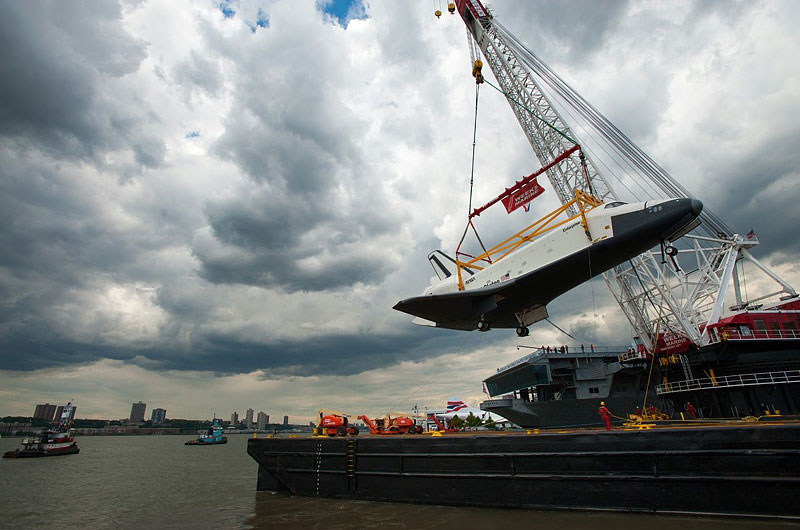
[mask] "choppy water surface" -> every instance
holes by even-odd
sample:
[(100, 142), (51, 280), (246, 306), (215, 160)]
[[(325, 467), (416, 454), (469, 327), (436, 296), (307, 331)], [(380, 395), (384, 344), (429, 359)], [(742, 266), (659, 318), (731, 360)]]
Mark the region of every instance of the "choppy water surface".
[[(781, 522), (574, 512), (553, 512), (429, 506), (308, 498), (256, 491), (257, 464), (246, 454), (247, 436), (230, 436), (227, 446), (183, 446), (191, 436), (128, 436), (79, 438), (80, 454), (62, 457), (0, 461), (0, 528), (234, 528), (323, 530), (360, 528), (401, 529), (442, 529), (552, 528), (560, 530), (644, 528), (648, 530), (685, 529), (719, 530), (724, 529), (785, 529), (795, 525)], [(20, 438), (2, 438), (0, 448), (3, 452), (19, 446)]]

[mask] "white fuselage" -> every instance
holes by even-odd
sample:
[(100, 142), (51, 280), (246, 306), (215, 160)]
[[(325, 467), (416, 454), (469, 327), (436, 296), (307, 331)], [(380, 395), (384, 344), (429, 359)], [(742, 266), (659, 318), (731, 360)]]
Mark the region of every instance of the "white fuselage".
[[(618, 205), (613, 207), (600, 206), (586, 213), (586, 219), (591, 239), (582, 228), (580, 217), (549, 231), (523, 246), (500, 261), (493, 263), (480, 270), (476, 270), (473, 275), (462, 274), (465, 290), (472, 290), (511, 280), (548, 265), (584, 249), (592, 244), (613, 237), (611, 216), (642, 210), (649, 206), (653, 206), (671, 199)], [(443, 280), (432, 279), (432, 284), (425, 290), (424, 295), (440, 294), (458, 291), (457, 276), (453, 275)]]

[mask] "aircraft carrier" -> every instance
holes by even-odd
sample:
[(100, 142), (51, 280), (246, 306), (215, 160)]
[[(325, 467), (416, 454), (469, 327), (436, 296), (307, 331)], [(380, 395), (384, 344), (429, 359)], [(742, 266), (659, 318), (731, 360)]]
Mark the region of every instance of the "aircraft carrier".
[(602, 347), (543, 347), (501, 368), (483, 382), (492, 398), (481, 403), (481, 409), (502, 415), (521, 427), (557, 427), (598, 426), (602, 423), (596, 411), (601, 401), (618, 417), (617, 422), (638, 410), (652, 405), (671, 418), (687, 417), (687, 402), (700, 418), (728, 418), (800, 415), (800, 302), (795, 298), (772, 306), (740, 310), (708, 328), (712, 341), (706, 346), (698, 348), (685, 341), (672, 342), (663, 338), (655, 356), (650, 355), (636, 341), (629, 347), (606, 348)]

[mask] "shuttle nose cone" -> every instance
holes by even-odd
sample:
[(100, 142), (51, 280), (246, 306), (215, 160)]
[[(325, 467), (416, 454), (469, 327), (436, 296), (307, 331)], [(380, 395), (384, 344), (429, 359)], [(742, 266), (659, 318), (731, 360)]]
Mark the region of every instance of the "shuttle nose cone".
[(703, 208), (703, 203), (700, 201), (695, 199), (691, 199), (690, 206), (691, 204), (691, 209), (694, 215), (696, 216), (700, 214)]

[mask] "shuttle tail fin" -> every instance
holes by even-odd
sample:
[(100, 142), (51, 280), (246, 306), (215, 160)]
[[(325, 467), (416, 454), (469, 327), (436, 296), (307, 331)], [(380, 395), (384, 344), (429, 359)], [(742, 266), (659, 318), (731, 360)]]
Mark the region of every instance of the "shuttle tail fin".
[[(452, 276), (457, 275), (457, 267), (456, 260), (450, 256), (439, 250), (435, 250), (428, 255), (428, 259), (436, 274), (440, 281)], [(464, 268), (463, 271), (470, 275), (475, 273), (468, 268)]]

